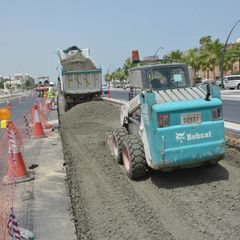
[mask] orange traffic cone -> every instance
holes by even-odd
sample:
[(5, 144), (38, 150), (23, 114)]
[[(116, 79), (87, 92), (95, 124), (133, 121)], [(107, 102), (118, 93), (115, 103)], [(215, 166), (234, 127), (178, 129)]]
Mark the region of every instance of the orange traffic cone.
[[(44, 130), (45, 129), (49, 129), (53, 127), (52, 125), (47, 122), (47, 120), (45, 112), (43, 109), (41, 102), (39, 102), (39, 107), (40, 119)], [(45, 103), (45, 108), (46, 106), (46, 104), (47, 100)]]
[(35, 178), (28, 173), (27, 172), (26, 167), (24, 161), (21, 151), (21, 146), (19, 141), (17, 138), (17, 134), (16, 130), (17, 130), (13, 123), (14, 122), (9, 122), (8, 125), (9, 144), (8, 159), (8, 183), (13, 183), (9, 181), (9, 180), (14, 178), (14, 182), (18, 183), (21, 182), (29, 181), (34, 179)]
[(45, 133), (44, 133), (42, 124), (40, 120), (39, 108), (38, 105), (35, 105), (34, 108), (34, 113), (33, 128), (34, 128), (33, 131), (34, 135), (33, 138), (42, 138), (46, 137)]
[(8, 176), (13, 177), (22, 177), (27, 175), (27, 173), (25, 165), (21, 151), (16, 147), (15, 152), (11, 153), (10, 149), (9, 147), (8, 159), (9, 167), (8, 172)]

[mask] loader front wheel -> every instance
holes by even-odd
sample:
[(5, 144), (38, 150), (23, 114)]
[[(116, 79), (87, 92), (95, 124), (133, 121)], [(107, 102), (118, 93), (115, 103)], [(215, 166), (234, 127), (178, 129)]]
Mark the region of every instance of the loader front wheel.
[(146, 174), (147, 170), (147, 166), (146, 162), (144, 149), (143, 144), (140, 138), (136, 136), (132, 135), (128, 135), (125, 139), (123, 143), (122, 152), (123, 160), (125, 169), (127, 174), (130, 179), (136, 179), (143, 178)]
[(119, 164), (122, 164), (123, 161), (122, 156), (122, 148), (123, 142), (125, 138), (128, 134), (127, 129), (124, 127), (120, 127), (120, 128), (115, 131), (114, 130), (113, 137), (113, 151), (114, 157)]

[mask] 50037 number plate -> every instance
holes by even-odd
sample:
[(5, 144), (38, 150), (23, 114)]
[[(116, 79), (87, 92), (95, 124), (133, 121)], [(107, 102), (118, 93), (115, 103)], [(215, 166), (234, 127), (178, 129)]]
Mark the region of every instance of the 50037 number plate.
[(201, 113), (190, 113), (188, 114), (182, 114), (181, 117), (181, 124), (190, 124), (201, 123)]

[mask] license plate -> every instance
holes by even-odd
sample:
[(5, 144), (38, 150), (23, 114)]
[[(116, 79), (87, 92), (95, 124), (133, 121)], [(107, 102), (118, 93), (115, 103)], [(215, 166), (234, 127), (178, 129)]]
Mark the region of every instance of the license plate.
[(185, 114), (181, 115), (181, 124), (190, 124), (201, 123), (201, 113), (188, 113), (190, 114)]

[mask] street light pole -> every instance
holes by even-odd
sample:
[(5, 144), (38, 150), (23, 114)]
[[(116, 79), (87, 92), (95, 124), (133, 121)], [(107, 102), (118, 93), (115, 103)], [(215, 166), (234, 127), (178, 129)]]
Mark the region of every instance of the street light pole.
[(220, 71), (221, 85), (222, 90), (224, 87), (223, 81), (224, 71), (224, 58), (227, 46), (228, 41), (231, 35), (231, 34), (236, 26), (240, 21), (239, 19), (234, 25), (229, 33), (229, 34), (224, 45), (223, 52), (222, 50), (221, 62)]
[(165, 49), (163, 47), (159, 47), (155, 52), (153, 56), (155, 57), (160, 49)]
[(9, 76), (10, 86), (10, 95), (12, 95), (12, 87), (11, 76)]

